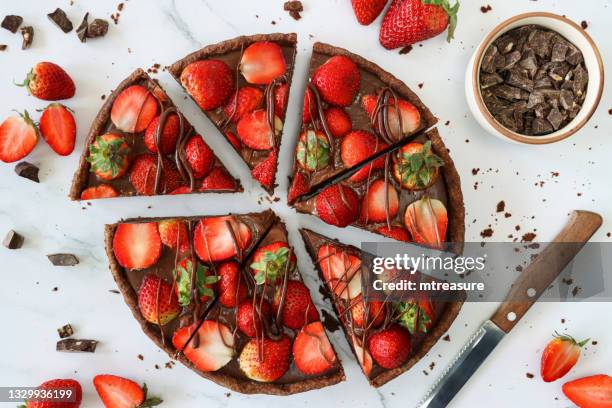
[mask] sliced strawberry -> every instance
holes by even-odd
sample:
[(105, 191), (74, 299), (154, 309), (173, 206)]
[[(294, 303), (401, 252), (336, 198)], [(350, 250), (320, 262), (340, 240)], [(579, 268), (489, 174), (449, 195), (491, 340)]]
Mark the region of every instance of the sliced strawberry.
[(271, 315), (271, 307), (267, 301), (259, 299), (255, 299), (255, 301), (248, 299), (239, 306), (236, 316), (237, 327), (244, 335), (251, 337), (261, 336), (262, 328), (262, 321), (268, 319)]
[(258, 88), (249, 86), (245, 86), (237, 90), (229, 99), (223, 110), (224, 114), (227, 118), (231, 118), (232, 122), (237, 122), (243, 115), (263, 107), (263, 103), (264, 93)]
[(347, 106), (352, 103), (359, 90), (361, 78), (360, 72), (356, 64), (349, 57), (337, 55), (330, 58), (316, 70), (312, 78), (312, 82), (317, 88), (323, 100), (333, 105), (340, 106)]
[(139, 309), (144, 319), (152, 324), (166, 325), (177, 317), (181, 310), (176, 292), (173, 289), (173, 285), (167, 282), (160, 277), (150, 273), (144, 276), (138, 292), (138, 301)]
[(206, 177), (203, 181), (199, 191), (222, 190), (228, 190), (232, 191), (236, 190), (236, 182), (223, 168), (219, 167), (214, 167)]
[(390, 229), (385, 225), (380, 227), (375, 231), (387, 237), (400, 241), (406, 242), (410, 242), (410, 236), (408, 230), (404, 228), (397, 226), (393, 226), (392, 225)]
[(7, 163), (18, 161), (28, 155), (34, 148), (38, 141), (38, 131), (32, 120), (31, 120), (27, 111), (19, 116), (13, 116), (6, 119), (0, 126), (0, 160)]
[(387, 193), (387, 200), (385, 203), (385, 181), (382, 179), (377, 179), (369, 185), (367, 192), (364, 196), (361, 206), (360, 222), (365, 224), (372, 223), (383, 222), (387, 220), (387, 212), (390, 220), (394, 218), (399, 209), (399, 196), (396, 190), (391, 183), (387, 183), (388, 188)]
[(101, 184), (97, 186), (90, 187), (82, 191), (81, 196), (81, 200), (88, 200), (117, 197), (119, 195), (117, 191), (111, 186), (106, 184)]
[(203, 111), (213, 110), (224, 105), (235, 90), (235, 83), (234, 74), (230, 68), (225, 62), (213, 59), (207, 60), (199, 60), (188, 65), (182, 72), (180, 78), (181, 83), (186, 90)]
[(338, 138), (344, 136), (352, 130), (352, 126), (351, 119), (343, 108), (337, 107), (328, 107), (324, 112), (325, 119), (331, 134), (333, 136)]
[(361, 294), (361, 260), (356, 256), (349, 254), (344, 250), (329, 244), (327, 244), (320, 247), (318, 253), (318, 263), (326, 283), (335, 295), (346, 300), (355, 298)]
[[(152, 195), (156, 194), (155, 189), (155, 183), (157, 168), (157, 157), (151, 154), (145, 153), (136, 157), (131, 167), (129, 179), (131, 184), (138, 193), (142, 195)], [(163, 163), (163, 169), (157, 193), (162, 194), (168, 193), (174, 191), (183, 184), (183, 179), (174, 163), (164, 158)]]
[(153, 222), (147, 223), (122, 223), (117, 226), (113, 240), (113, 249), (115, 257), (120, 265), (125, 268), (130, 270), (139, 269), (145, 269), (153, 265), (159, 260), (162, 248), (162, 244), (157, 227), (157, 223)]
[(410, 337), (409, 332), (396, 324), (373, 334), (368, 338), (368, 348), (374, 361), (383, 368), (390, 369), (396, 368), (404, 364), (410, 355), (411, 347)]
[(378, 100), (378, 96), (373, 94), (366, 94), (361, 97), (361, 104), (364, 109), (370, 118), (371, 120), (375, 112), (376, 106)]
[(205, 262), (210, 262), (221, 261), (237, 255), (236, 250), (238, 249), (243, 250), (248, 246), (251, 240), (251, 232), (248, 226), (232, 216), (222, 216), (201, 219), (196, 226), (194, 234), (194, 244), (195, 250), (200, 259)]
[(240, 150), (242, 145), (240, 141), (236, 135), (233, 132), (229, 131), (225, 133), (225, 135), (227, 139), (232, 145), (236, 150)]
[(297, 171), (295, 174), (290, 186), (288, 194), (288, 203), (293, 204), (296, 200), (298, 198), (303, 195), (307, 193), (309, 188), (308, 182), (305, 175), (301, 171)]
[(547, 345), (542, 354), (541, 363), (541, 373), (542, 379), (546, 382), (552, 382), (566, 375), (577, 362), (580, 356), (581, 348), (590, 340), (588, 339), (578, 342), (572, 337), (568, 335), (560, 335), (556, 332), (553, 338)]
[(340, 184), (336, 184), (326, 188), (316, 196), (315, 206), (318, 216), (326, 223), (340, 227), (344, 227), (356, 221), (359, 215), (359, 199), (354, 190), (347, 186)]
[[(347, 134), (342, 140), (340, 151), (342, 161), (345, 167), (349, 168), (357, 166), (365, 161), (374, 154), (383, 150), (389, 146), (371, 133), (363, 130), (357, 130)], [(365, 180), (372, 171), (384, 167), (385, 159), (382, 157), (365, 166), (351, 176), (349, 180), (353, 182), (359, 182)]]
[(331, 369), (337, 363), (336, 355), (325, 333), (323, 326), (320, 322), (314, 322), (305, 326), (297, 335), (293, 344), (293, 355), (294, 361), (298, 369), (303, 373), (309, 375), (320, 375)]
[(264, 382), (270, 382), (275, 381), (282, 377), (289, 369), (290, 365), (291, 345), (291, 340), (284, 334), (280, 340), (262, 339), (251, 339), (244, 347), (239, 357), (239, 364), (241, 369), (247, 377), (255, 381)]
[(371, 356), (367, 349), (362, 346), (359, 341), (355, 335), (352, 336), (352, 342), (355, 354), (366, 376), (369, 377), (371, 373), (373, 365), (373, 361)]
[(212, 320), (205, 320), (201, 325), (197, 332), (198, 340), (195, 345), (193, 340), (187, 344), (198, 324), (183, 327), (177, 330), (173, 337), (172, 342), (177, 350), (182, 350), (186, 358), (199, 370), (205, 372), (209, 372), (216, 371), (228, 364), (234, 358), (234, 338), (230, 329), (222, 323)]
[[(377, 301), (365, 301), (361, 295), (351, 301), (349, 306), (352, 318), (353, 326), (361, 328), (375, 328), (379, 326), (384, 322), (386, 314), (383, 302)], [(369, 312), (366, 315), (366, 306)]]
[(273, 189), (277, 166), (277, 154), (276, 150), (272, 150), (268, 156), (268, 157), (259, 163), (252, 169), (251, 174), (255, 180), (256, 180), (263, 186), (269, 189)]
[(149, 124), (157, 114), (158, 104), (154, 96), (144, 87), (140, 85), (132, 85), (121, 92), (117, 97), (113, 103), (110, 116), (113, 123), (119, 130), (130, 133), (134, 133), (141, 132), (146, 129)]
[(54, 103), (45, 108), (41, 116), (39, 124), (41, 135), (53, 150), (60, 155), (65, 156), (69, 155), (74, 150), (76, 135), (76, 124), (73, 114), (64, 106), (58, 103)]
[(352, 0), (352, 6), (356, 17), (358, 22), (363, 25), (368, 25), (372, 23), (380, 14), (384, 8), (388, 0)]
[(186, 142), (185, 149), (186, 157), (193, 171), (194, 178), (203, 178), (211, 171), (215, 161), (214, 151), (208, 146), (200, 135), (194, 135)]
[(608, 408), (612, 407), (612, 377), (602, 374), (585, 377), (563, 384), (563, 392), (573, 403), (582, 408)]
[(286, 109), (288, 101), (289, 91), (289, 83), (282, 83), (275, 88), (274, 93), (274, 105), (275, 109), (274, 113), (282, 119), (286, 118), (285, 117)]
[(264, 85), (268, 84), (277, 78), (285, 74), (286, 70), (286, 62), (281, 48), (277, 43), (265, 41), (261, 41), (249, 45), (244, 51), (239, 65), (241, 73), (247, 81), (252, 84)]
[(129, 160), (130, 148), (124, 138), (118, 135), (111, 133), (107, 133), (95, 138), (94, 142), (89, 146), (89, 155), (87, 159), (91, 166), (91, 170), (100, 178), (104, 180), (111, 180), (116, 179), (124, 175), (128, 168)]
[(436, 248), (440, 248), (445, 241), (448, 223), (448, 218), (447, 211), (444, 205), (441, 201), (424, 196), (423, 198), (412, 203), (407, 207), (404, 217), (404, 222), (412, 237), (414, 242)]
[(252, 262), (250, 266), (252, 273), (257, 284), (262, 284), (266, 281), (272, 284), (279, 283), (287, 267), (287, 262), (290, 261), (288, 272), (294, 271), (296, 265), (297, 259), (293, 252), (289, 258), (290, 247), (286, 241), (276, 241), (269, 244), (258, 247), (254, 253), (252, 258)]
[(273, 133), (268, 120), (266, 111), (262, 109), (251, 112), (243, 116), (238, 123), (236, 128), (238, 136), (242, 143), (251, 148), (257, 150), (267, 150), (273, 148), (275, 144), (275, 138), (282, 130), (283, 124), (279, 117), (275, 116), (274, 124), (275, 128)]
[(185, 222), (177, 219), (167, 219), (158, 222), (158, 230), (162, 243), (172, 249), (179, 247), (181, 252), (187, 252), (189, 249), (189, 236), (187, 226)]
[[(79, 382), (73, 379), (53, 379), (44, 382), (34, 389), (34, 393), (39, 393), (39, 397), (33, 400), (27, 400), (25, 405), (18, 406), (21, 408), (79, 408), (82, 401), (82, 388)], [(58, 397), (67, 396), (71, 392), (70, 396), (61, 402), (58, 401)]]
[[(162, 153), (167, 155), (173, 153), (175, 150), (180, 131), (180, 120), (177, 114), (169, 114), (166, 119), (161, 136), (161, 149)], [(159, 126), (161, 116), (156, 116), (149, 124), (145, 131), (144, 140), (145, 145), (150, 152), (157, 153), (158, 150), (156, 140), (156, 136)]]
[(71, 98), (75, 93), (75, 85), (71, 77), (67, 74), (65, 70), (58, 65), (51, 62), (38, 62), (27, 75), (23, 83), (17, 85), (27, 87), (29, 92), (34, 96), (40, 99), (52, 101)]
[(173, 190), (168, 194), (171, 195), (176, 195), (189, 194), (193, 192), (189, 186), (182, 186)]
[[(410, 135), (421, 127), (421, 116), (419, 110), (409, 102), (400, 98), (396, 109), (394, 97), (390, 97), (388, 101), (387, 114), (388, 125), (392, 136), (395, 140), (399, 140), (404, 136)], [(362, 105), (371, 118), (375, 111), (378, 99), (378, 95), (369, 94), (362, 96)], [(397, 110), (399, 110), (401, 117), (401, 129), (398, 117)]]
[(312, 90), (307, 86), (304, 96), (303, 109), (303, 123), (311, 123), (313, 115), (315, 115), (317, 111), (316, 101), (315, 96)]
[[(175, 283), (174, 288), (180, 306), (185, 307), (190, 305), (193, 295), (192, 285), (193, 269), (193, 264), (189, 256), (181, 260), (173, 272)], [(210, 300), (215, 295), (214, 286), (218, 281), (218, 278), (210, 268), (196, 261), (196, 286), (198, 290), (200, 303), (204, 303)]]
[(240, 265), (236, 262), (228, 261), (218, 265), (217, 272), (219, 279), (218, 284), (219, 298), (219, 302), (224, 306), (228, 308), (232, 308), (246, 299), (248, 292), (245, 281), (241, 278)]
[(141, 387), (133, 381), (115, 375), (103, 374), (94, 377), (93, 382), (95, 388), (103, 403), (106, 408), (124, 408), (147, 407), (152, 407), (161, 404), (162, 400), (156, 397), (147, 398), (147, 391), (146, 386)]

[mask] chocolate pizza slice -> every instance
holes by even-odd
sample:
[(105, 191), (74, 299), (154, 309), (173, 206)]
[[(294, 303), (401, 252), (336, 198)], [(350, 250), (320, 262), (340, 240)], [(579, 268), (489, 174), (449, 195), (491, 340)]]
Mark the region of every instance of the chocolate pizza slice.
[[(344, 49), (321, 43), (314, 43), (309, 72), (309, 79), (304, 96), (301, 130), (297, 140), (293, 170), (287, 201), (292, 204), (302, 196), (325, 184), (336, 175), (364, 163), (373, 156), (389, 149), (414, 134), (435, 124), (438, 120), (408, 86), (388, 72), (371, 62)], [(352, 175), (352, 180), (357, 181), (365, 179), (368, 169)]]
[(103, 105), (92, 124), (80, 162), (79, 167), (74, 176), (69, 197), (74, 200), (142, 195), (180, 194), (206, 192), (233, 192), (242, 191), (239, 181), (233, 178), (209, 146), (173, 103), (158, 83), (150, 78), (142, 69), (137, 69), (114, 90)]
[[(325, 291), (332, 300), (333, 307), (342, 325), (346, 338), (371, 385), (378, 387), (395, 378), (409, 369), (422, 358), (449, 328), (459, 313), (465, 298), (465, 292), (454, 297), (442, 298), (424, 293), (414, 295), (373, 297), (368, 291), (369, 285), (362, 285), (363, 268), (367, 268), (369, 255), (356, 248), (306, 229), (300, 229), (301, 234), (305, 242), (307, 250), (316, 266)], [(422, 274), (419, 278), (430, 281), (435, 279)], [(386, 271), (378, 276), (385, 276)]]
[(296, 51), (297, 38), (295, 34), (261, 34), (263, 35), (244, 36), (207, 46), (177, 61), (170, 67), (169, 71), (236, 150), (249, 167), (252, 175), (268, 193), (272, 194), (275, 184), (278, 158)]

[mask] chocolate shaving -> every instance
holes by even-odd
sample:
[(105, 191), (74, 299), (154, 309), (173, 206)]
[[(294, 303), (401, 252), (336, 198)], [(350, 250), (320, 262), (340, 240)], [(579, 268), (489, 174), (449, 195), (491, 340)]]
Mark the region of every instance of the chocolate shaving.
[(34, 182), (39, 183), (39, 176), (38, 178), (39, 169), (38, 167), (28, 162), (24, 161), (17, 164), (15, 168), (15, 171), (18, 176), (28, 179)]
[(83, 352), (94, 353), (97, 347), (98, 341), (94, 340), (78, 339), (64, 339), (57, 342), (56, 347), (56, 351), (61, 352)]
[(76, 266), (79, 262), (78, 258), (75, 255), (67, 253), (58, 253), (56, 254), (51, 254), (47, 255), (50, 262), (55, 266)]
[(63, 10), (59, 8), (55, 8), (57, 9), (51, 13), (47, 14), (50, 20), (54, 23), (65, 33), (72, 31), (73, 27), (72, 23)]
[(286, 1), (284, 4), (284, 10), (289, 12), (290, 16), (296, 20), (296, 21), (302, 18), (300, 14), (303, 10), (303, 6), (301, 2), (302, 1)]
[(57, 330), (59, 337), (63, 339), (69, 337), (73, 335), (74, 333), (72, 326), (69, 324), (67, 324), (63, 326), (57, 329)]
[(22, 27), (20, 30), (23, 37), (22, 48), (24, 50), (30, 48), (31, 45), (33, 41), (34, 34), (34, 30), (32, 26), (25, 26), (27, 27)]
[(5, 16), (1, 24), (1, 28), (2, 27), (12, 32), (12, 33), (16, 33), (23, 21), (23, 19), (21, 16), (13, 15), (9, 15)]
[(3, 241), (3, 246), (7, 248), (12, 250), (14, 249), (18, 249), (22, 247), (24, 241), (24, 237), (18, 233), (13, 230), (10, 230), (6, 235)]

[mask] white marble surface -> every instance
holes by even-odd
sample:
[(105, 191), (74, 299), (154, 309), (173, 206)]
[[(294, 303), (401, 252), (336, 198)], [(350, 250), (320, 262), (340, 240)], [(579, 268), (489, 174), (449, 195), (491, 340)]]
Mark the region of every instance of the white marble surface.
[[(479, 240), (479, 232), (491, 223), (497, 240), (504, 241), (518, 223), (523, 231), (536, 229), (539, 241), (552, 238), (573, 208), (598, 210), (606, 221), (594, 240), (610, 241), (612, 202), (610, 149), (612, 97), (605, 91), (601, 105), (587, 127), (570, 140), (550, 146), (534, 147), (509, 144), (486, 135), (470, 116), (463, 95), (464, 68), (476, 44), (496, 23), (519, 12), (545, 10), (565, 14), (576, 21), (588, 20), (588, 31), (599, 45), (607, 67), (612, 66), (612, 38), (608, 33), (612, 5), (609, 1), (491, 0), (492, 12), (480, 13), (481, 1), (463, 0), (455, 42), (448, 46), (441, 36), (416, 47), (408, 56), (383, 50), (377, 42), (378, 24), (363, 28), (355, 23), (348, 0), (306, 0), (302, 21), (294, 22), (282, 9), (282, 0), (250, 1), (127, 0), (118, 25), (111, 24), (107, 37), (81, 44), (73, 33), (65, 35), (48, 21), (45, 15), (57, 6), (63, 7), (76, 26), (85, 11), (109, 20), (119, 1), (98, 1), (20, 0), (0, 3), (0, 15), (19, 14), (36, 29), (34, 44), (29, 51), (20, 51), (20, 37), (0, 29), (0, 43), (7, 43), (10, 49), (0, 54), (0, 117), (11, 115), (11, 109), (37, 109), (46, 105), (13, 85), (38, 60), (52, 60), (66, 68), (77, 84), (77, 94), (66, 104), (76, 111), (78, 134), (76, 151), (66, 159), (55, 155), (42, 141), (28, 159), (42, 168), (40, 185), (14, 176), (12, 165), (0, 165), (0, 233), (12, 228), (27, 236), (24, 248), (14, 252), (0, 248), (0, 315), (5, 326), (0, 337), (0, 386), (34, 385), (53, 377), (74, 377), (84, 385), (84, 407), (101, 406), (90, 381), (96, 373), (110, 372), (147, 382), (153, 393), (163, 396), (168, 407), (215, 406), (289, 407), (296, 406), (405, 407), (414, 405), (478, 324), (494, 310), (495, 304), (466, 305), (450, 330), (451, 342), (440, 342), (415, 368), (378, 390), (370, 388), (348, 352), (348, 345), (339, 331), (332, 336), (347, 372), (347, 381), (331, 388), (288, 397), (242, 396), (210, 383), (177, 364), (173, 369), (162, 368), (169, 359), (141, 333), (120, 296), (108, 291), (115, 288), (102, 245), (102, 225), (126, 217), (143, 215), (160, 216), (252, 211), (269, 207), (268, 201), (256, 203), (265, 193), (250, 180), (248, 169), (166, 72), (156, 75), (172, 98), (244, 185), (246, 193), (234, 196), (147, 197), (96, 202), (84, 209), (66, 198), (89, 125), (101, 104), (100, 98), (136, 67), (150, 67), (153, 63), (168, 64), (199, 47), (241, 34), (296, 31), (299, 35), (299, 52), (280, 163), (279, 202), (270, 206), (289, 223), (291, 241), (300, 256), (299, 264), (319, 306), (321, 302), (314, 273), (296, 228), (303, 225), (356, 244), (369, 235), (359, 231), (334, 229), (309, 216), (298, 216), (285, 205), (286, 175), (291, 159), (298, 112), (311, 45), (316, 39), (345, 47), (375, 61), (414, 88), (441, 119), (440, 129), (461, 174), (466, 205), (467, 240)], [(569, 406), (557, 383), (545, 384), (537, 378), (526, 379), (526, 372), (538, 374), (540, 352), (553, 330), (567, 330), (580, 338), (590, 336), (600, 343), (587, 348), (569, 378), (610, 370), (612, 333), (601, 319), (610, 319), (610, 304), (537, 304), (494, 353), (452, 404), (457, 407)], [(55, 353), (56, 327), (72, 322), (78, 337), (99, 339), (101, 343), (95, 355)], [(59, 251), (77, 253), (82, 262), (74, 268), (52, 267), (44, 255)], [(503, 199), (512, 218), (495, 220), (495, 205)], [(475, 177), (471, 168), (482, 169)]]

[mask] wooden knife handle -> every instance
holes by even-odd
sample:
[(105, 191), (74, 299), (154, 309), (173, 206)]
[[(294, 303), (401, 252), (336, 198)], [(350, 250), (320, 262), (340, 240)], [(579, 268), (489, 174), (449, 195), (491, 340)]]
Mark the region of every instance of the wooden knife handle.
[[(540, 253), (530, 265), (525, 268), (513, 285), (505, 300), (490, 319), (501, 329), (507, 333), (512, 329), (576, 255), (602, 224), (602, 217), (598, 214), (588, 211), (576, 210), (571, 215), (569, 220), (563, 229), (545, 249)], [(554, 243), (567, 243), (567, 245), (554, 245)]]

